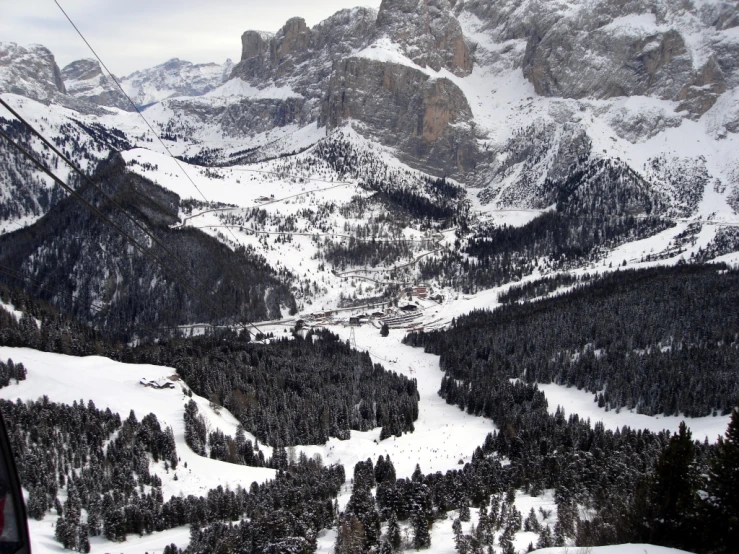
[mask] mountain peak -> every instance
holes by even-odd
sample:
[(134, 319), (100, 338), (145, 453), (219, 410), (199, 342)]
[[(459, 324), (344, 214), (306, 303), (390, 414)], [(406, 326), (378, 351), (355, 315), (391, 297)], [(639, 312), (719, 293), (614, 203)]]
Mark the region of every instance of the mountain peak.
[(377, 18), (377, 30), (380, 35), (388, 37), (394, 43), (400, 45), (407, 57), (422, 67), (429, 67), (436, 71), (444, 68), (459, 76), (468, 75), (472, 69), (472, 61), (470, 49), (458, 21), (453, 12), (456, 2), (448, 0), (427, 0), (421, 3), (414, 0), (383, 0)]
[(12, 42), (0, 42), (0, 92), (8, 92), (25, 96), (40, 101), (50, 101), (56, 94), (62, 94), (66, 92), (61, 72), (51, 51), (42, 45), (34, 44), (24, 47)]

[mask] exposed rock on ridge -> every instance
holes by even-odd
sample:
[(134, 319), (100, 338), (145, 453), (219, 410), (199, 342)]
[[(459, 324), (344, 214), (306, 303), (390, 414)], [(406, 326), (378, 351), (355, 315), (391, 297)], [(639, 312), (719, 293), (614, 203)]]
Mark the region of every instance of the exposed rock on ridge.
[(540, 95), (568, 98), (611, 98), (617, 96), (646, 95), (679, 102), (678, 110), (687, 110), (695, 119), (704, 114), (728, 87), (736, 86), (739, 76), (737, 69), (739, 46), (724, 32), (739, 25), (736, 3), (650, 0), (611, 1), (603, 0), (560, 3), (541, 0), (502, 0), (495, 2), (470, 0), (463, 8), (483, 22), (483, 29), (499, 42), (525, 39), (527, 43), (525, 57), (520, 61), (524, 73)]
[(358, 131), (388, 146), (396, 148), (400, 158), (411, 166), (422, 167), (433, 173), (444, 174), (464, 173), (475, 167), (475, 148), (472, 138), (472, 114), (466, 98), (460, 89), (448, 79), (433, 79), (427, 74), (412, 67), (356, 57), (352, 57), (338, 64), (329, 84), (329, 91), (320, 123), (332, 128), (350, 120), (358, 122)]
[(13, 43), (6, 43), (0, 42), (0, 93), (11, 93), (21, 95), (46, 104), (55, 103), (82, 113), (101, 115), (108, 112), (96, 104), (68, 94), (65, 85), (61, 71), (58, 66), (52, 53), (45, 47), (38, 45), (32, 45), (26, 48)]
[(138, 106), (145, 106), (174, 96), (198, 96), (203, 95), (221, 85), (229, 77), (234, 65), (229, 59), (223, 64), (210, 63), (204, 64), (194, 64), (188, 61), (173, 58), (162, 64), (143, 70), (135, 72), (121, 79), (121, 83), (124, 89)]
[(103, 74), (99, 61), (92, 59), (82, 59), (73, 62), (64, 67), (61, 72), (67, 93), (76, 98), (83, 99), (95, 104), (102, 106), (116, 107), (131, 112), (133, 108), (128, 100), (111, 78)]
[[(366, 8), (343, 10), (311, 29), (302, 18), (293, 18), (275, 35), (248, 30), (242, 37), (242, 59), (231, 74), (258, 88), (270, 85), (287, 86), (305, 97), (309, 117), (330, 128), (338, 127), (349, 121), (355, 121), (359, 132), (397, 150), (400, 157), (412, 166), (441, 175), (461, 175), (474, 167), (475, 151), (471, 122), (472, 114), (464, 94), (451, 80), (433, 77), (422, 68), (438, 71), (445, 69), (459, 76), (468, 75), (472, 68), (472, 57), (459, 23), (451, 11), (456, 3), (445, 0), (425, 0), (421, 3), (405, 0), (384, 0), (378, 13)], [(391, 40), (404, 52), (407, 64), (365, 58), (360, 52), (378, 39)]]
[(402, 48), (406, 56), (421, 67), (429, 67), (435, 71), (445, 68), (459, 76), (468, 75), (472, 70), (472, 57), (469, 46), (462, 32), (461, 26), (452, 11), (457, 1), (453, 0), (383, 0), (378, 14), (376, 26), (379, 35), (388, 37)]
[(242, 59), (234, 68), (231, 77), (237, 77), (256, 87), (263, 87), (272, 84), (279, 86), (287, 85), (307, 98), (321, 98), (334, 63), (369, 44), (374, 36), (374, 29), (377, 11), (367, 8), (354, 8), (340, 11), (311, 29), (302, 18), (291, 18), (276, 35), (255, 31), (247, 31), (242, 36)]
[(53, 55), (48, 49), (40, 45), (31, 45), (27, 49), (14, 43), (0, 43), (0, 92), (7, 92), (22, 95), (42, 102), (49, 101), (58, 94), (65, 94), (65, 88), (61, 73)]

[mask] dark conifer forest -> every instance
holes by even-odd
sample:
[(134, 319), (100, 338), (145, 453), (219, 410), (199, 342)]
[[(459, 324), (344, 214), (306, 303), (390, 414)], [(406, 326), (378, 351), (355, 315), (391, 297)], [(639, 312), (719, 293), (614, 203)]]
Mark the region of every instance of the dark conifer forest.
[[(95, 204), (140, 243), (148, 244), (143, 228), (157, 238), (160, 244), (151, 244), (150, 255), (144, 255), (119, 233), (89, 211), (81, 208), (77, 199), (68, 197), (60, 201), (34, 225), (0, 237), (0, 263), (5, 270), (0, 275), (0, 280), (14, 287), (21, 287), (33, 296), (55, 304), (64, 313), (120, 339), (130, 340), (138, 327), (164, 327), (196, 321), (228, 322), (271, 318), (279, 315), (281, 305), (295, 311), (295, 301), (284, 281), (260, 256), (242, 246), (233, 250), (197, 229), (172, 227), (178, 222), (179, 196), (125, 169), (125, 163), (119, 155), (113, 155), (98, 168), (95, 178), (109, 197), (104, 196), (88, 184), (80, 186), (80, 194)], [(214, 300), (205, 300), (191, 291), (205, 287), (214, 292)], [(105, 310), (95, 309), (96, 301), (107, 305)], [(121, 214), (121, 208), (130, 214), (132, 220)]]
[(368, 354), (353, 350), (335, 334), (325, 330), (290, 339), (274, 340), (268, 345), (256, 344), (233, 338), (224, 345), (222, 338), (175, 341), (129, 350), (122, 360), (129, 362), (172, 365), (195, 393), (229, 409), (241, 423), (246, 431), (253, 433), (260, 441), (277, 447), (301, 444), (323, 444), (331, 437), (348, 438), (351, 430), (364, 431), (377, 427), (389, 428), (396, 435), (413, 431), (413, 422), (418, 418), (418, 397), (415, 381), (386, 370), (379, 364), (373, 364)]
[(739, 397), (739, 375), (736, 370), (739, 341), (739, 273), (715, 266), (684, 265), (668, 269), (661, 268), (639, 271), (620, 271), (579, 287), (567, 294), (533, 303), (511, 305), (492, 312), (475, 312), (458, 319), (450, 333), (431, 334), (423, 339), (428, 348), (441, 355), (441, 368), (447, 372), (439, 391), (443, 397), (471, 413), (490, 415), (496, 408), (486, 391), (496, 388), (497, 375), (531, 384), (552, 382), (588, 390), (601, 407), (618, 410), (624, 408), (651, 415), (681, 415), (693, 417), (730, 413)]
[[(318, 531), (335, 525), (337, 554), (429, 547), (432, 527), (450, 514), (464, 522), (471, 508), (478, 508), (478, 523), (470, 534), (454, 523), (456, 550), (470, 553), (495, 544), (512, 553), (515, 532), (525, 528), (539, 533), (537, 548), (565, 544), (590, 545), (648, 542), (713, 554), (731, 553), (738, 528), (734, 525), (739, 416), (735, 410), (727, 435), (716, 445), (694, 441), (686, 425), (674, 434), (620, 428), (614, 432), (558, 410), (552, 416), (536, 383), (549, 381), (586, 388), (609, 409), (702, 414), (729, 413), (736, 399), (737, 273), (718, 266), (681, 266), (640, 271), (624, 270), (599, 278), (522, 287), (523, 295), (539, 295), (560, 285), (576, 287), (565, 295), (531, 303), (512, 303), (492, 312), (475, 312), (457, 319), (448, 331), (408, 335), (407, 343), (441, 355), (442, 397), (468, 412), (490, 417), (498, 428), (480, 445), (470, 445), (472, 460), (452, 471), (425, 474), (419, 466), (410, 478), (398, 479), (390, 456), (357, 463), (353, 473), (351, 498), (343, 512), (334, 503), (345, 477), (343, 466), (324, 467), (321, 460), (289, 455), (284, 446), (325, 441), (329, 436), (348, 437), (349, 431), (383, 426), (383, 437), (412, 431), (418, 408), (415, 382), (388, 372), (326, 330), (260, 344), (229, 331), (195, 339), (167, 339), (127, 348), (92, 336), (96, 351), (122, 361), (175, 366), (189, 389), (232, 411), (242, 421), (235, 436), (207, 430), (195, 402), (185, 401), (186, 444), (198, 454), (231, 463), (275, 468), (275, 480), (232, 490), (217, 488), (202, 496), (162, 498), (160, 472), (182, 471), (171, 432), (154, 415), (121, 417), (83, 400), (68, 407), (42, 398), (32, 403), (2, 401), (2, 411), (12, 430), (31, 517), (42, 518), (53, 509), (60, 515), (56, 538), (63, 546), (85, 553), (91, 536), (100, 535), (119, 542), (129, 536), (190, 524), (192, 537), (185, 552), (315, 552)], [(74, 348), (78, 328), (51, 308), (6, 288), (2, 297), (38, 316), (14, 321), (0, 336), (3, 341), (57, 351)], [(552, 528), (542, 525), (539, 516), (519, 513), (514, 504), (517, 492), (538, 496), (548, 489), (554, 490), (558, 523)], [(4, 362), (9, 379), (23, 379), (24, 367)], [(266, 458), (258, 443), (276, 446), (272, 457)], [(258, 444), (246, 439), (244, 430), (256, 434)], [(41, 341), (45, 327), (57, 330)]]
[[(530, 304), (508, 306), (492, 312), (477, 311), (458, 319), (449, 331), (408, 335), (407, 343), (441, 356), (441, 369), (445, 372), (440, 391), (447, 402), (492, 419), (500, 431), (490, 435), (468, 468), (474, 486), (465, 492), (476, 506), (510, 487), (538, 494), (543, 488), (554, 488), (560, 517), (550, 545), (563, 544), (568, 536), (582, 546), (634, 542), (649, 542), (701, 552), (732, 552), (735, 514), (733, 502), (726, 498), (733, 486), (712, 474), (736, 471), (738, 461), (727, 464), (727, 453), (736, 448), (739, 411), (730, 412), (737, 402), (739, 322), (735, 311), (738, 273), (718, 267), (680, 266), (635, 272), (620, 271), (563, 296)], [(716, 447), (694, 441), (685, 425), (674, 435), (624, 428), (611, 432), (559, 410), (550, 416), (546, 399), (535, 383), (550, 381), (600, 392), (593, 399), (613, 409), (632, 408), (643, 411), (699, 414), (734, 413), (726, 438)], [(576, 513), (575, 504), (592, 508), (594, 515), (583, 519)], [(620, 363), (608, 363), (611, 356)]]

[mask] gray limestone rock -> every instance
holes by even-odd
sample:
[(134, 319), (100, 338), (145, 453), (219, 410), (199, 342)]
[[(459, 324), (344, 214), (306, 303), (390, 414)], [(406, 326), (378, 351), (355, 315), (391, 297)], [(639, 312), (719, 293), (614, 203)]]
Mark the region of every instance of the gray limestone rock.
[(574, 0), (564, 3), (541, 0), (501, 0), (494, 2), (471, 0), (464, 5), (465, 12), (474, 15), (481, 23), (481, 29), (497, 42), (525, 38), (528, 47), (521, 62), (524, 74), (533, 84), (537, 93), (550, 97), (607, 99), (619, 96), (647, 95), (678, 102), (678, 111), (686, 111), (695, 119), (706, 113), (724, 91), (738, 84), (739, 45), (732, 36), (723, 32), (739, 25), (736, 4), (718, 1), (695, 3), (688, 0)]
[(247, 31), (242, 36), (242, 59), (234, 68), (231, 77), (241, 79), (258, 88), (274, 84), (278, 86), (289, 86), (295, 91), (310, 99), (322, 99), (334, 64), (354, 51), (365, 47), (374, 39), (376, 11), (368, 8), (355, 8), (340, 11), (312, 28), (308, 28), (304, 20), (300, 18), (291, 18), (276, 35), (257, 31)]
[(461, 175), (475, 168), (476, 153), (472, 115), (465, 94), (449, 79), (435, 79), (414, 67), (355, 57), (344, 60), (335, 66), (319, 124), (325, 124), (330, 128), (337, 127), (350, 120), (356, 122), (358, 131), (385, 145), (396, 149), (400, 159), (414, 167), (418, 167), (437, 175)]
[(575, 38), (569, 21), (563, 20), (554, 25), (543, 37), (535, 35), (530, 38), (524, 63), (524, 75), (533, 83), (537, 93), (547, 96), (559, 96), (569, 98), (609, 98), (617, 96), (653, 95), (668, 99), (678, 97), (681, 91), (692, 76), (692, 61), (682, 36), (674, 30), (651, 32), (635, 27), (614, 27), (607, 25), (589, 32), (575, 33)]
[(61, 72), (67, 93), (72, 97), (85, 100), (97, 105), (114, 107), (129, 111), (134, 109), (130, 102), (111, 78), (104, 74), (98, 61), (93, 59), (82, 59), (73, 62), (63, 68)]
[[(232, 137), (249, 137), (275, 128), (293, 124), (303, 125), (308, 122), (308, 107), (305, 99), (298, 97), (291, 97), (284, 99), (262, 98), (246, 98), (236, 99), (232, 102), (216, 104), (201, 101), (197, 98), (187, 99), (170, 99), (165, 101), (167, 107), (177, 113), (186, 113), (190, 119), (195, 119), (204, 124), (215, 124), (219, 126), (225, 135)], [(188, 129), (180, 129), (180, 131), (187, 133)]]
[(216, 88), (229, 78), (234, 65), (229, 59), (223, 64), (210, 63), (204, 64), (194, 64), (188, 61), (173, 58), (162, 64), (143, 70), (135, 72), (119, 80), (124, 89), (137, 106), (145, 106), (171, 97), (188, 96), (200, 96)]
[(32, 45), (26, 48), (13, 43), (6, 43), (0, 42), (0, 92), (7, 92), (22, 95), (38, 101), (46, 102), (51, 101), (57, 94), (65, 94), (65, 88), (61, 73), (53, 55), (47, 48), (39, 45)]
[(453, 13), (457, 0), (383, 0), (377, 18), (376, 27), (379, 36), (387, 36), (394, 43), (400, 45), (405, 55), (414, 62), (422, 67), (429, 67), (437, 72), (444, 67), (456, 75), (463, 76), (471, 73), (473, 64), (470, 48), (462, 32), (461, 26)]

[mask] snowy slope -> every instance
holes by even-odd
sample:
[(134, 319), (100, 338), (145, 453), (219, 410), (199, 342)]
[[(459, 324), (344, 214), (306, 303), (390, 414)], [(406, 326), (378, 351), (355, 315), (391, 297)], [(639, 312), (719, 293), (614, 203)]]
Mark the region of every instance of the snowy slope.
[[(162, 489), (165, 499), (181, 494), (205, 495), (210, 489), (220, 486), (234, 488), (268, 480), (274, 476), (274, 470), (229, 464), (196, 455), (184, 442), (184, 405), (190, 398), (184, 395), (182, 388), (156, 390), (141, 385), (139, 380), (166, 382), (175, 372), (173, 368), (145, 365), (124, 364), (100, 357), (81, 358), (17, 348), (0, 347), (0, 359), (23, 363), (28, 372), (27, 379), (0, 390), (0, 397), (10, 400), (35, 400), (45, 395), (55, 402), (70, 404), (81, 399), (94, 401), (98, 408), (108, 408), (126, 418), (132, 409), (139, 418), (153, 412), (163, 425), (172, 427), (181, 464), (177, 472), (164, 470), (164, 460), (157, 464), (151, 463), (151, 470), (162, 478)], [(180, 528), (158, 533), (139, 539), (132, 537), (123, 548), (99, 537), (92, 539), (93, 552), (110, 552), (111, 548), (128, 552), (139, 552), (141, 548), (159, 551), (167, 544), (174, 542), (183, 548), (189, 540), (189, 529)], [(47, 515), (43, 521), (30, 521), (34, 552), (58, 552), (64, 550), (54, 539), (53, 525), (56, 517)], [(224, 409), (218, 415), (210, 408), (208, 400), (192, 395), (212, 429), (220, 429), (233, 436), (237, 425), (235, 418)]]
[(535, 554), (566, 554), (572, 552), (578, 553), (599, 554), (687, 554), (686, 551), (677, 549), (658, 546), (645, 544), (625, 544), (621, 545), (615, 545), (598, 547), (578, 548), (557, 547), (535, 550)]

